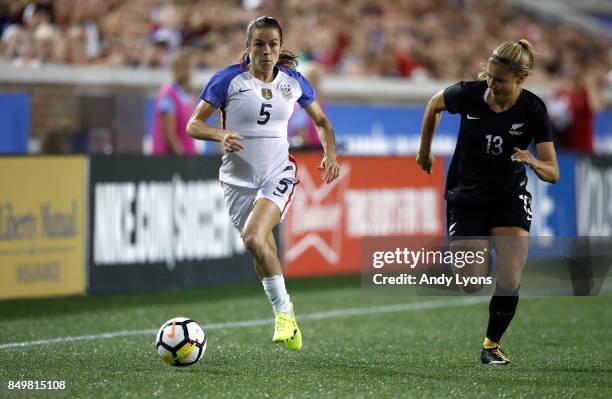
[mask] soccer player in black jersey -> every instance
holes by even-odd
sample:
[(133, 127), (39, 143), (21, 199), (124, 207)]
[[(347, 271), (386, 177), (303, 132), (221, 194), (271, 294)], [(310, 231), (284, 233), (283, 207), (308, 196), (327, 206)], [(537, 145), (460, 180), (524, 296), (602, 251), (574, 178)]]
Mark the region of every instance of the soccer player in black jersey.
[[(521, 273), (527, 259), (528, 237), (531, 221), (531, 195), (526, 189), (527, 180), (525, 166), (530, 167), (541, 180), (552, 183), (559, 181), (559, 171), (553, 142), (551, 125), (544, 102), (534, 94), (523, 88), (523, 83), (534, 67), (534, 49), (527, 40), (504, 42), (494, 50), (477, 81), (464, 81), (457, 83), (434, 95), (428, 102), (422, 123), (420, 148), (416, 161), (424, 171), (431, 173), (435, 159), (431, 152), (431, 143), (442, 112), (460, 113), (461, 119), (457, 143), (448, 173), (445, 192), (447, 204), (447, 225), (451, 248), (487, 248), (490, 236), (495, 248), (498, 262), (496, 287), (489, 306), (489, 319), (481, 356), (482, 363), (506, 365), (510, 362), (498, 343), (514, 316), (517, 307)], [(474, 263), (459, 270), (463, 276), (485, 276), (489, 265)], [(537, 154), (537, 159), (527, 148), (533, 140)], [(463, 288), (472, 293), (482, 287), (474, 285)]]

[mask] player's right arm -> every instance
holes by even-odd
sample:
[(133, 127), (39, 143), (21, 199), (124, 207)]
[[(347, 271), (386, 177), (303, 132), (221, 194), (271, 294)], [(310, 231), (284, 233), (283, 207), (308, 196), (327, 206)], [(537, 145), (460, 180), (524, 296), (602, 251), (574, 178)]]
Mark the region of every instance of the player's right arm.
[(433, 96), (429, 101), (426, 108), (422, 123), (421, 132), (421, 139), (420, 146), (416, 161), (419, 166), (425, 171), (430, 174), (432, 173), (432, 169), (435, 159), (431, 151), (432, 142), (435, 131), (440, 121), (442, 112), (446, 110), (444, 99), (444, 91), (440, 91)]
[(191, 138), (202, 140), (222, 142), (226, 152), (235, 152), (244, 149), (244, 146), (238, 141), (244, 138), (236, 132), (218, 128), (212, 126), (207, 123), (208, 118), (217, 110), (213, 105), (206, 101), (201, 100), (194, 111), (187, 125), (187, 131)]

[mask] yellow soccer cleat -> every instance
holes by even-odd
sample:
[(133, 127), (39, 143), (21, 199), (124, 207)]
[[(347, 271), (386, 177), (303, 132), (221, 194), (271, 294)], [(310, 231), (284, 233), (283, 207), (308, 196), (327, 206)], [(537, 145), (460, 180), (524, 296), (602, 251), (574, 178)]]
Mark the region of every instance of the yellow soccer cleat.
[(299, 351), (302, 346), (302, 336), (294, 316), (292, 314), (280, 313), (281, 312), (275, 314), (275, 332), (273, 338), (273, 342), (277, 343), (284, 342), (287, 348), (294, 351)]
[(299, 351), (302, 347), (302, 337), (301, 332), (296, 322), (294, 321), (295, 328), (294, 333), (292, 337), (285, 341), (285, 344), (287, 348), (293, 351)]

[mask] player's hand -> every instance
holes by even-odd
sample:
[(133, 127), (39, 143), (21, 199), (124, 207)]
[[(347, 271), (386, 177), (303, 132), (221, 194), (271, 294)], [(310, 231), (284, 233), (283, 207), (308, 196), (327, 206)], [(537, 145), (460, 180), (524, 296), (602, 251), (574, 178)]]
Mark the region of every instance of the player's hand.
[(231, 131), (227, 131), (223, 136), (222, 143), (223, 143), (225, 152), (231, 153), (232, 152), (237, 152), (244, 149), (244, 146), (238, 141), (244, 139), (241, 135), (235, 132)]
[(511, 160), (515, 162), (524, 163), (531, 167), (535, 164), (535, 158), (532, 153), (528, 150), (522, 150), (516, 147), (514, 147), (514, 152), (511, 157)]
[(329, 184), (339, 176), (339, 172), (340, 168), (339, 164), (338, 164), (335, 156), (324, 155), (320, 165), (316, 168), (321, 170), (321, 180), (325, 181)]
[(433, 166), (435, 162), (435, 158), (431, 152), (427, 154), (423, 154), (419, 152), (417, 155), (416, 160), (417, 164), (426, 172), (429, 174), (433, 173), (432, 172)]

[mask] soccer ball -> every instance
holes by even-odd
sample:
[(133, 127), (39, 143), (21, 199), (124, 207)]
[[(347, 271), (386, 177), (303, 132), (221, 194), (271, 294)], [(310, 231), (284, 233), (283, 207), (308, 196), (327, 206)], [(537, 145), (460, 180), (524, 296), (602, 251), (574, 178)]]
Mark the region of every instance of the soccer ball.
[(195, 364), (203, 355), (206, 349), (206, 336), (204, 330), (194, 321), (190, 319), (182, 317), (176, 317), (165, 322), (160, 328), (157, 334), (156, 343), (156, 349), (161, 358), (167, 363), (173, 366), (183, 367)]

